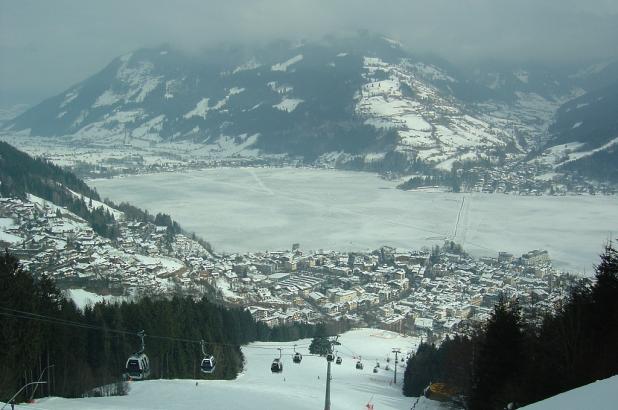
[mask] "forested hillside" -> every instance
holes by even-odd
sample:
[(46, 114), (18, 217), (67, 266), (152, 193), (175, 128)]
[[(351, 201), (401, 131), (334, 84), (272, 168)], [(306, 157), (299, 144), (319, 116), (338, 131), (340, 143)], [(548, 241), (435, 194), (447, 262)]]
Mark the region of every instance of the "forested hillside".
[(553, 315), (547, 312), (534, 323), (523, 318), (517, 302), (503, 299), (496, 305), (489, 321), (470, 337), (459, 336), (445, 341), (438, 347), (424, 343), (419, 348), (416, 354), (408, 360), (403, 387), (404, 395), (419, 396), (430, 383), (438, 383), (434, 392), (465, 403), (469, 409), (504, 409), (508, 403), (528, 404), (586, 384), (618, 374), (618, 252), (609, 244), (601, 257), (601, 262), (596, 269), (596, 281), (584, 280), (571, 291), (569, 299)]
[[(95, 387), (120, 381), (128, 355), (140, 349), (140, 341), (136, 332), (145, 330), (146, 354), (150, 357), (153, 378), (200, 378), (199, 365), (202, 355), (199, 340), (205, 340), (208, 351), (217, 357), (216, 371), (206, 378), (223, 379), (234, 379), (243, 366), (243, 356), (239, 346), (252, 341), (287, 341), (313, 336), (317, 327), (303, 324), (271, 328), (255, 321), (246, 310), (226, 308), (212, 303), (204, 298), (198, 301), (188, 298), (154, 299), (144, 298), (137, 302), (117, 304), (97, 304), (80, 312), (72, 301), (65, 299), (52, 280), (44, 276), (37, 279), (22, 269), (17, 259), (5, 252), (0, 258), (0, 314), (2, 321), (0, 328), (0, 398), (9, 397), (26, 383), (37, 379), (48, 364), (52, 364), (50, 385), (37, 390), (37, 396), (46, 394), (49, 388), (54, 396), (78, 397)], [(18, 399), (25, 400), (31, 395), (28, 390)]]
[(559, 169), (573, 171), (590, 178), (597, 180), (614, 182), (618, 181), (618, 82), (586, 94), (563, 105), (557, 112), (555, 121), (550, 128), (550, 139), (547, 145), (555, 147), (564, 146), (567, 150), (560, 159)]
[[(25, 198), (30, 194), (51, 202), (58, 206), (63, 207), (87, 221), (97, 234), (110, 239), (115, 239), (118, 234), (118, 224), (112, 212), (101, 204), (93, 206), (92, 201), (101, 201), (99, 194), (82, 180), (71, 172), (61, 168), (44, 159), (34, 158), (6, 143), (0, 141), (0, 195), (4, 197), (16, 197)], [(110, 201), (104, 201), (108, 206), (123, 212), (127, 219), (143, 222), (148, 222), (167, 227), (169, 235), (174, 235), (182, 232), (181, 226), (168, 215), (164, 214), (150, 215), (148, 212), (126, 203), (116, 204)], [(196, 238), (205, 247), (210, 250), (210, 245), (205, 240)]]
[(12, 196), (24, 198), (29, 194), (45, 199), (59, 206), (65, 207), (70, 211), (86, 220), (98, 234), (113, 239), (117, 234), (117, 229), (113, 215), (102, 207), (97, 208), (89, 207), (85, 200), (78, 195), (82, 195), (93, 200), (100, 200), (98, 193), (86, 185), (83, 181), (73, 174), (43, 159), (33, 158), (4, 142), (0, 142), (0, 194), (5, 197)]

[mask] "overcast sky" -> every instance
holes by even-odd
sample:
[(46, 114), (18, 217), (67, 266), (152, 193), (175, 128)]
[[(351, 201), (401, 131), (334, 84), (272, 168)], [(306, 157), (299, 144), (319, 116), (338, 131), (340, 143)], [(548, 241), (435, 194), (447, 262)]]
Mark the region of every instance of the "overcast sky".
[(398, 39), (411, 50), (419, 52), (431, 51), (455, 63), (469, 63), (482, 60), (531, 61), (562, 63), (618, 57), (618, 0), (335, 0), (101, 0), (0, 0), (0, 108), (16, 103), (34, 104), (97, 72), (114, 57), (137, 48), (167, 43), (191, 50), (227, 42), (264, 42), (279, 38), (315, 38), (331, 33), (364, 29)]

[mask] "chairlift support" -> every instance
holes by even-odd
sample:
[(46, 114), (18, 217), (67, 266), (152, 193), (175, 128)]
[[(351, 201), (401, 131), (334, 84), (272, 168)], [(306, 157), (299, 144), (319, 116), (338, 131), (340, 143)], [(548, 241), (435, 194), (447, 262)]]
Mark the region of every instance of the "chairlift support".
[(330, 351), (328, 355), (327, 356), (327, 360), (328, 362), (332, 362), (336, 360), (336, 364), (341, 364), (342, 362), (342, 358), (338, 355), (338, 351), (334, 350), (333, 352), (333, 346), (338, 346), (342, 344), (338, 341), (339, 336), (334, 337), (336, 338), (330, 340)]

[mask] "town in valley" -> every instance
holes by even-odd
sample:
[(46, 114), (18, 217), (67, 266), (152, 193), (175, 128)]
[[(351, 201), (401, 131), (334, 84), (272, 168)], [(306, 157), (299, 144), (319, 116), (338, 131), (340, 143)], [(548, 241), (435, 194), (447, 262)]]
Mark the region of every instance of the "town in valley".
[(171, 232), (169, 227), (127, 219), (124, 213), (100, 202), (86, 199), (90, 207), (104, 207), (118, 222), (118, 235), (112, 240), (96, 234), (86, 221), (66, 209), (29, 194), (27, 198), (0, 198), (1, 245), (20, 258), (23, 267), (37, 275), (50, 275), (64, 289), (86, 288), (93, 298), (122, 301), (144, 296), (161, 297), (183, 294), (197, 298), (207, 296), (227, 305), (247, 308), (255, 319), (271, 326), (345, 320), (356, 326), (370, 326), (439, 341), (448, 335), (467, 332), (472, 325), (486, 321), (501, 295), (518, 300), (525, 314), (534, 317), (535, 312), (554, 310), (561, 302), (578, 276), (553, 269), (548, 251), (534, 249), (522, 255), (501, 252), (493, 257), (472, 257), (456, 243), (446, 241), (443, 246), (413, 250), (384, 247), (369, 252), (346, 252), (330, 250), (305, 251), (296, 243), (286, 250), (228, 254), (214, 252), (208, 244), (189, 235)]

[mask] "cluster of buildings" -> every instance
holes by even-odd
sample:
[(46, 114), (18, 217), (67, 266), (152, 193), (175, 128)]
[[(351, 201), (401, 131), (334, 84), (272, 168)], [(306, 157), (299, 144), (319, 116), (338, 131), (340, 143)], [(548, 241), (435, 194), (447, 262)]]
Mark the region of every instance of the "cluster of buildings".
[(513, 193), (523, 195), (556, 195), (579, 194), (600, 194), (611, 195), (616, 193), (616, 186), (612, 184), (592, 181), (574, 173), (563, 173), (555, 172), (551, 166), (540, 162), (522, 162), (517, 164), (491, 168), (481, 167), (472, 167), (464, 172), (461, 189), (466, 191), (492, 193)]
[(47, 275), (54, 278), (59, 285), (64, 288), (77, 287), (86, 288), (96, 293), (120, 296), (155, 295), (167, 294), (177, 288), (179, 283), (187, 282), (194, 269), (202, 269), (203, 258), (211, 255), (201, 244), (183, 235), (169, 235), (167, 228), (148, 223), (125, 220), (121, 212), (113, 210), (119, 225), (119, 236), (113, 240), (98, 236), (86, 221), (65, 209), (45, 200), (29, 195), (27, 199), (13, 198), (0, 198), (0, 220), (5, 221), (0, 241), (0, 247), (5, 248), (19, 258), (25, 269), (37, 275)]
[(223, 303), (245, 307), (258, 320), (270, 326), (307, 322), (347, 320), (354, 325), (376, 327), (438, 340), (448, 334), (465, 331), (472, 323), (486, 320), (501, 295), (518, 300), (525, 312), (552, 310), (562, 299), (574, 277), (553, 270), (547, 251), (532, 251), (518, 257), (503, 252), (491, 258), (472, 258), (452, 243), (429, 250), (402, 250), (385, 247), (372, 252), (302, 251), (297, 243), (285, 251), (219, 255), (212, 253), (195, 240), (181, 234), (172, 234), (164, 227), (151, 223), (125, 220), (122, 214), (114, 210), (119, 228), (119, 236), (113, 240), (100, 237), (79, 217), (42, 199), (31, 196), (27, 199), (0, 198), (1, 245), (18, 256), (26, 268), (33, 273), (51, 275), (63, 288), (80, 287), (101, 294), (121, 296), (168, 295), (180, 292), (197, 298), (207, 295)]
[(575, 277), (553, 270), (548, 252), (541, 250), (532, 251), (518, 257), (504, 252), (490, 258), (474, 258), (460, 251), (452, 251), (450, 247), (436, 248), (431, 251), (400, 250), (385, 247), (369, 253), (311, 252), (306, 254), (297, 248), (291, 251), (241, 254), (223, 256), (214, 262), (208, 275), (210, 283), (219, 290), (221, 299), (247, 307), (255, 318), (271, 326), (288, 324), (298, 321), (335, 320), (349, 320), (355, 325), (376, 327), (438, 340), (448, 334), (463, 332), (474, 323), (486, 320), (500, 297), (518, 300), (524, 313), (534, 317), (534, 311), (552, 311), (563, 299)]

